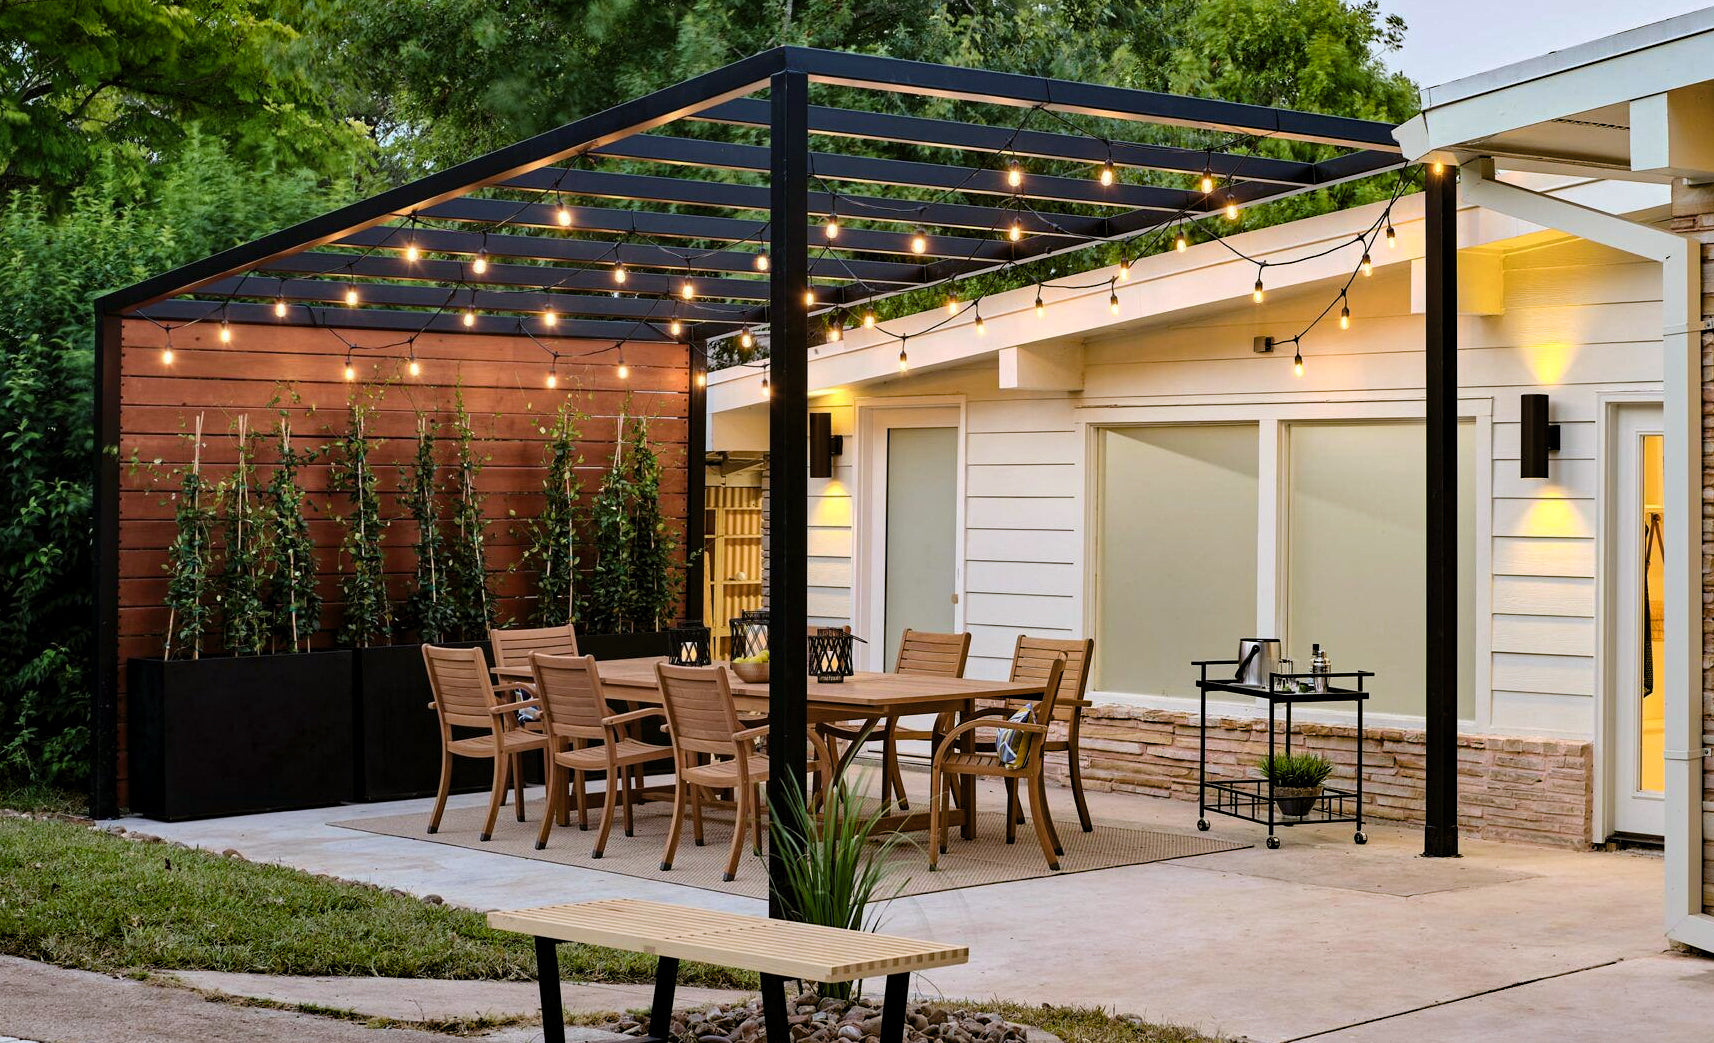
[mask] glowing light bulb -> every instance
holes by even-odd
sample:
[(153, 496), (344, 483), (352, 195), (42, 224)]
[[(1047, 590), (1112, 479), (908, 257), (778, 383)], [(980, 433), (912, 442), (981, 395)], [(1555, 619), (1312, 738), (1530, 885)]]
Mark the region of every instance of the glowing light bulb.
[(1129, 258), (1122, 258), (1119, 265), (1118, 272), (1120, 281), (1129, 281), (1131, 276), (1131, 269), (1132, 263)]
[(1371, 277), (1373, 273), (1373, 264), (1369, 254), (1365, 252), (1361, 261), (1361, 266), (1362, 272), (1365, 277)]
[(555, 214), (557, 223), (562, 227), (569, 227), (572, 222), (572, 215), (570, 209), (562, 202), (557, 205)]
[(462, 315), (462, 324), (468, 328), (474, 326), (476, 318), (474, 311), (470, 308), (466, 308)]
[(622, 360), (617, 364), (617, 375), (619, 379), (624, 380), (628, 379), (630, 372), (628, 365)]
[(698, 372), (696, 375), (696, 385), (699, 387), (707, 387), (707, 376), (705, 372)]
[(842, 338), (842, 330), (838, 323), (828, 325), (826, 338), (827, 342), (832, 343), (839, 342)]
[(945, 307), (948, 314), (955, 314), (958, 308), (958, 300), (955, 295), (948, 294)]
[(1439, 175), (1443, 173), (1445, 168), (1443, 163), (1437, 162), (1432, 164), (1432, 171), (1435, 175)]
[(814, 307), (816, 303), (816, 298), (813, 290), (806, 290), (803, 297), (804, 301), (806, 307)]
[(353, 285), (348, 285), (344, 294), (344, 301), (347, 306), (354, 306), (358, 304), (359, 298), (357, 288)]
[(986, 335), (986, 324), (983, 318), (979, 314), (974, 319), (974, 329), (978, 335)]
[(1396, 248), (1397, 235), (1395, 229), (1389, 221), (1385, 231), (1385, 237), (1388, 248), (1392, 249)]
[(1293, 367), (1295, 376), (1301, 378), (1304, 373), (1304, 362), (1300, 351), (1294, 356)]
[(908, 357), (905, 349), (902, 345), (898, 357), (899, 368), (901, 372), (908, 370)]
[(420, 362), (413, 358), (408, 362), (408, 371), (411, 377), (415, 377), (420, 376), (421, 370)]
[(771, 392), (768, 372), (764, 370), (761, 381), (761, 391), (762, 397), (767, 398), (771, 397)]
[(404, 253), (405, 259), (409, 262), (415, 262), (419, 260), (421, 255), (418, 246), (413, 242), (406, 246)]
[(765, 253), (760, 253), (755, 256), (754, 263), (756, 270), (765, 272), (769, 270), (770, 264), (769, 256)]
[(175, 356), (173, 350), (169, 347), (164, 349), (161, 354), (161, 360), (165, 365), (172, 366)]
[(1020, 165), (1014, 159), (1008, 167), (1007, 176), (1007, 182), (1010, 187), (1017, 188), (1021, 186), (1023, 178), (1023, 173)]
[(1110, 312), (1115, 315), (1118, 315), (1120, 311), (1120, 303), (1115, 291), (1110, 294), (1109, 303)]
[(348, 362), (345, 366), (343, 372), (343, 377), (347, 382), (354, 381), (356, 377), (356, 372), (354, 366)]
[(681, 285), (680, 294), (681, 298), (687, 301), (693, 300), (695, 295), (694, 284), (687, 280)]
[(919, 229), (913, 236), (910, 245), (912, 252), (919, 255), (925, 253), (927, 248), (927, 240), (925, 234)]
[(1253, 288), (1253, 301), (1258, 304), (1262, 303), (1265, 297), (1263, 282), (1259, 274)]
[(741, 332), (739, 340), (740, 346), (747, 349), (753, 347), (754, 343), (754, 338), (750, 330), (746, 329)]
[(1181, 231), (1177, 233), (1175, 241), (1175, 248), (1178, 252), (1182, 252), (1186, 250), (1188, 246), (1187, 238), (1184, 233)]
[(557, 326), (558, 319), (557, 312), (550, 304), (546, 309), (543, 315), (543, 321), (544, 325), (551, 328)]
[(1045, 305), (1039, 289), (1035, 298), (1034, 305), (1034, 310), (1037, 317), (1041, 318), (1045, 316)]
[(840, 226), (836, 217), (830, 217), (824, 227), (825, 238), (831, 241), (837, 239), (840, 231)]
[(1008, 237), (1010, 241), (1016, 242), (1020, 240), (1022, 235), (1022, 231), (1020, 223), (1014, 219), (1008, 230)]
[(551, 389), (557, 386), (557, 374), (551, 370), (546, 377), (545, 382), (546, 386)]
[(1204, 195), (1211, 194), (1215, 186), (1215, 182), (1211, 172), (1205, 171), (1201, 177), (1199, 184), (1200, 190)]
[(680, 320), (675, 318), (669, 323), (669, 334), (675, 337), (681, 335), (684, 326)]
[(863, 327), (868, 328), (873, 327), (876, 322), (876, 317), (871, 310), (865, 310), (861, 320)]
[(486, 250), (480, 250), (475, 257), (472, 265), (472, 269), (475, 274), (480, 275), (485, 274), (489, 266), (489, 260)]
[(287, 306), (283, 297), (277, 297), (274, 306), (274, 315), (281, 318), (285, 317), (287, 310)]
[(1101, 185), (1105, 187), (1113, 184), (1116, 179), (1116, 172), (1111, 162), (1102, 165), (1099, 172), (1098, 178)]
[(628, 273), (623, 263), (615, 264), (613, 274), (614, 282), (621, 285), (626, 283), (628, 278)]
[(1224, 209), (1225, 216), (1230, 220), (1236, 220), (1239, 215), (1238, 207), (1234, 200), (1229, 197)]
[(1350, 311), (1348, 305), (1342, 305), (1339, 322), (1341, 330), (1348, 330), (1350, 326)]
[(218, 336), (221, 343), (230, 343), (232, 339), (232, 333), (230, 325), (228, 321), (223, 319), (220, 324)]

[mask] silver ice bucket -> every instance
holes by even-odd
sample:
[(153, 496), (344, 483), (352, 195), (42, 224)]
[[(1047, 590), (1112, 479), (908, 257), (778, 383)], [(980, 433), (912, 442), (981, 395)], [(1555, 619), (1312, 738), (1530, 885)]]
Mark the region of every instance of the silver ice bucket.
[(1280, 653), (1280, 641), (1276, 638), (1245, 638), (1240, 641), (1238, 669), (1235, 674), (1235, 681), (1242, 685), (1265, 689), (1271, 684), (1271, 674), (1278, 670)]

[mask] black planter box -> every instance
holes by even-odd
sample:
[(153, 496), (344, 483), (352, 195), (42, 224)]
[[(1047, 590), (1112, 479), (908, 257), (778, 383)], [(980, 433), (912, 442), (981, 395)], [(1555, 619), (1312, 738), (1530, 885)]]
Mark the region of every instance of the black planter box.
[(350, 769), (353, 744), (351, 652), (343, 650), (249, 657), (214, 657), (195, 660), (130, 659), (128, 666), (130, 805), (135, 812), (161, 820), (179, 820), (339, 804), (351, 798)]
[[(357, 801), (371, 802), (431, 796), (438, 792), (441, 758), (441, 745), (439, 724), (419, 644), (381, 646), (353, 650), (351, 687), (355, 728), (352, 790)], [(457, 757), (453, 759), (453, 793), (487, 790), (492, 782), (492, 761)], [(486, 648), (486, 642), (448, 642), (447, 647)]]
[(599, 660), (642, 658), (667, 655), (665, 631), (648, 632), (578, 635), (579, 653), (592, 656)]

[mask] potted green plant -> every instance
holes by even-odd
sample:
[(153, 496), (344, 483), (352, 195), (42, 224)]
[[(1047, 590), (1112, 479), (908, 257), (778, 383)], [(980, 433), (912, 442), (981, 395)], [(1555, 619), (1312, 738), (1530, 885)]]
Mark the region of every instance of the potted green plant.
[(1263, 758), (1258, 765), (1264, 777), (1271, 782), (1270, 790), (1275, 804), (1283, 815), (1300, 818), (1310, 814), (1322, 793), (1323, 785), (1333, 768), (1331, 761), (1312, 753), (1278, 754)]

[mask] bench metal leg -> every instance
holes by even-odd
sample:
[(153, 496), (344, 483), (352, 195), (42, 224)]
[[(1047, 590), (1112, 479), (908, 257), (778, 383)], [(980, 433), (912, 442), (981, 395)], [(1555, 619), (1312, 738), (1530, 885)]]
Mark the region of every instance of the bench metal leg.
[(763, 973), (760, 977), (764, 1011), (764, 1029), (768, 1043), (790, 1043), (790, 1033), (784, 985), (785, 979), (781, 976)]
[(906, 1011), (910, 972), (890, 974), (887, 978), (880, 1034), (880, 1043), (902, 1043), (906, 1021)]
[(663, 1043), (671, 1043), (671, 1021), (673, 1012), (676, 981), (679, 963), (677, 958), (661, 956), (657, 960), (656, 976), (651, 1009), (649, 1031), (652, 1038)]
[(560, 974), (557, 957), (557, 941), (551, 938), (536, 936), (535, 946), (542, 1015), (544, 1043), (565, 1043), (565, 1033), (560, 984)]

